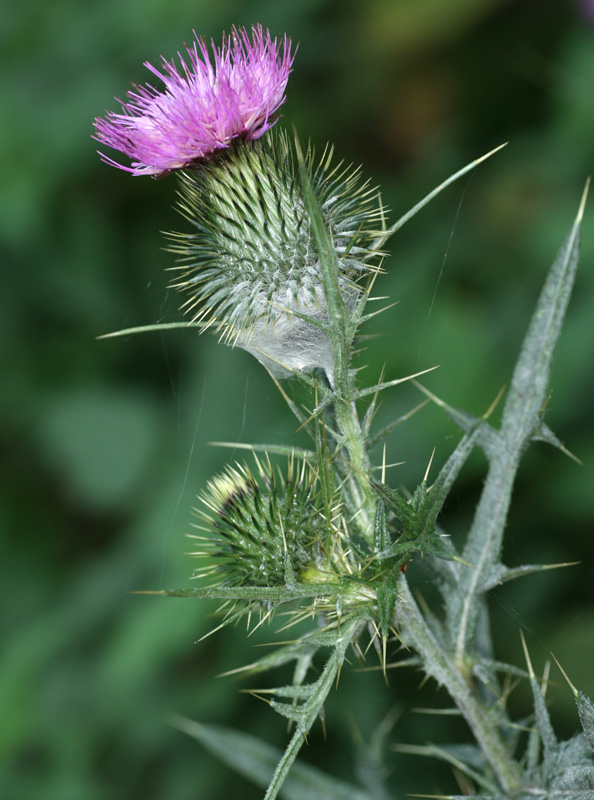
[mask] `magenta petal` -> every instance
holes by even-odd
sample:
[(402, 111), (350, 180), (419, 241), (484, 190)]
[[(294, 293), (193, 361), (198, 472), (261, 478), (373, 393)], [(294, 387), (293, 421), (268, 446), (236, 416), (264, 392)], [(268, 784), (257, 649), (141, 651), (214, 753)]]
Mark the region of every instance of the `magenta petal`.
[(161, 92), (148, 84), (129, 91), (121, 113), (107, 112), (106, 116), (95, 120), (95, 139), (123, 153), (132, 160), (131, 166), (123, 166), (102, 153), (103, 161), (137, 175), (160, 175), (182, 168), (227, 146), (236, 137), (243, 136), (248, 140), (258, 138), (275, 123), (275, 113), (285, 100), (285, 91), (294, 56), (291, 52), (291, 41), (286, 36), (279, 42), (260, 26), (252, 26), (251, 37), (244, 28), (233, 28), (230, 36), (224, 37), (220, 50), (211, 42), (213, 64), (205, 41), (196, 37), (192, 47), (186, 46), (187, 55), (177, 54), (181, 68), (163, 58), (159, 69), (147, 62), (145, 66), (164, 83)]

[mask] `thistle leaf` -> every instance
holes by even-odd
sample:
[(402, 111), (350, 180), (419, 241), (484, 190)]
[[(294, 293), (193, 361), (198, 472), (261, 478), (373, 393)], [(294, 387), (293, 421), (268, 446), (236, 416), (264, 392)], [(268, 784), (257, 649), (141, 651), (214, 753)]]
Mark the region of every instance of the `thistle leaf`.
[(387, 530), (386, 523), (385, 507), (384, 502), (379, 498), (376, 507), (376, 514), (374, 536), (375, 551), (381, 553), (389, 547), (390, 543), (389, 535)]
[(501, 565), (499, 569), (493, 572), (490, 579), (486, 585), (486, 590), (493, 588), (497, 586), (527, 575), (543, 572), (549, 570), (572, 566), (580, 562), (565, 562), (553, 564), (534, 564), (524, 565), (513, 568), (507, 568)]
[(433, 371), (439, 367), (434, 366), (404, 377), (376, 384), (372, 386), (363, 388), (359, 390), (355, 393), (355, 399), (360, 399), (371, 394), (376, 394), (385, 389), (393, 387), (405, 382), (412, 381), (420, 376)]
[(537, 682), (528, 651), (525, 639), (523, 633), (521, 633), (521, 639), (529, 674), (530, 685), (532, 691), (535, 714), (535, 719), (538, 732), (543, 743), (545, 758), (551, 758), (556, 751), (557, 747), (557, 740), (554, 733), (549, 714), (541, 688)]
[(416, 506), (416, 517), (421, 520), (422, 526), (420, 530), (420, 535), (432, 533), (439, 514), (454, 483), (467, 459), (474, 448), (477, 440), (480, 436), (483, 425), (482, 421), (477, 421), (464, 435), (451, 455), (443, 466), (431, 487), (427, 490), (423, 481), (421, 485), (422, 489), (417, 500), (416, 496), (413, 501)]
[(403, 523), (407, 521), (411, 522), (415, 519), (413, 509), (408, 501), (401, 494), (384, 484), (371, 479), (370, 483), (383, 504)]
[(259, 452), (277, 455), (284, 455), (290, 458), (298, 458), (306, 461), (313, 459), (315, 455), (314, 451), (294, 446), (271, 444), (256, 444), (233, 442), (224, 442), (214, 441), (209, 443), (209, 446), (230, 448), (234, 450), (239, 449), (248, 450), (252, 452)]
[(450, 490), (462, 467), (475, 445), (476, 440), (480, 435), (483, 423), (478, 419), (475, 424), (464, 436), (442, 469), (433, 485), (428, 490), (425, 480), (419, 485), (411, 502), (407, 501), (396, 492), (385, 485), (372, 480), (371, 485), (383, 502), (401, 523), (402, 531), (398, 540), (382, 551), (378, 552), (378, 558), (385, 559), (399, 556), (403, 563), (416, 550), (441, 558), (452, 559), (456, 557), (454, 550), (443, 538), (435, 526), (439, 514)]
[(325, 596), (330, 593), (340, 595), (343, 591), (339, 585), (326, 583), (312, 584), (299, 584), (292, 586), (267, 587), (251, 586), (222, 586), (187, 589), (177, 589), (134, 592), (138, 594), (146, 594), (173, 597), (187, 597), (203, 599), (243, 600), (278, 605), (306, 598)]
[(578, 690), (576, 698), (578, 711), (585, 737), (593, 753), (594, 753), (594, 703), (582, 692)]
[(370, 450), (394, 430), (405, 422), (428, 403), (428, 400), (425, 400), (412, 409), (412, 410), (401, 416), (381, 429), (368, 439), (367, 444), (368, 449)]
[(396, 579), (398, 568), (389, 573), (385, 580), (377, 583), (376, 590), (378, 621), (382, 639), (386, 642), (390, 632), (390, 628), (393, 623), (395, 604), (397, 598)]
[(462, 555), (463, 560), (474, 566), (461, 570), (459, 584), (447, 599), (447, 616), (451, 640), (455, 643), (456, 660), (461, 663), (465, 658), (476, 631), (480, 596), (484, 594), (495, 575), (500, 574), (503, 537), (514, 481), (524, 449), (538, 429), (542, 418), (542, 409), (546, 401), (553, 351), (559, 335), (573, 284), (578, 261), (580, 229), (587, 190), (586, 186), (575, 222), (550, 271), (539, 299), (522, 346), (503, 413), (501, 432), (490, 444), (487, 454), (490, 462), (489, 471)]
[(581, 226), (585, 202), (590, 182), (586, 186), (575, 222), (565, 242), (557, 255), (543, 288), (525, 338), (514, 372), (503, 414), (502, 433), (509, 449), (520, 450), (537, 430), (543, 408), (548, 394), (550, 373), (554, 349), (560, 333), (571, 294), (578, 264)]
[(414, 381), (415, 386), (421, 390), (429, 399), (445, 411), (445, 412), (464, 433), (477, 429), (477, 433), (475, 444), (480, 447), (489, 458), (501, 446), (499, 433), (486, 421), (493, 406), (486, 413), (483, 417), (477, 417), (461, 409), (454, 407), (442, 400), (417, 381)]
[(134, 327), (123, 329), (98, 336), (97, 340), (126, 336), (141, 333), (179, 329), (197, 328), (200, 332), (205, 328), (205, 324), (200, 322), (186, 321), (187, 322), (163, 323), (158, 323)]
[[(265, 796), (265, 800), (273, 800), (277, 797), (284, 782), (297, 756), (305, 737), (322, 710), (324, 702), (338, 675), (345, 657), (346, 651), (354, 639), (363, 619), (355, 617), (343, 625), (333, 650), (319, 678), (312, 686), (311, 696), (302, 704), (296, 707), (291, 707), (295, 714), (292, 718), (297, 722), (295, 732), (278, 764)], [(282, 708), (283, 713), (287, 708)]]
[[(263, 788), (267, 786), (282, 755), (282, 751), (253, 736), (220, 726), (206, 725), (181, 717), (176, 717), (171, 721), (175, 727), (197, 740), (212, 754), (233, 770)], [(374, 800), (371, 796), (365, 792), (333, 777), (316, 768), (296, 762), (281, 788), (281, 795), (284, 800), (366, 800)]]
[(479, 770), (484, 770), (485, 766), (484, 757), (477, 746), (461, 745), (437, 746), (432, 743), (425, 746), (415, 746), (399, 745), (396, 751), (417, 755), (433, 757), (448, 763), (469, 777), (484, 789), (490, 792), (496, 792), (497, 788), (495, 784), (484, 776)]

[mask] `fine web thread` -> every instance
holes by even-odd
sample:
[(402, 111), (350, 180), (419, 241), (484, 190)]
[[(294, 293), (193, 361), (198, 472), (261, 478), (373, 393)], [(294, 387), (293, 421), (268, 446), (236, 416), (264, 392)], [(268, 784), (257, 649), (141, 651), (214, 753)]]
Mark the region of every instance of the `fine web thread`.
[(465, 196), (473, 176), (471, 175), (464, 186), (456, 212), (450, 233), (447, 246), (443, 257), (439, 273), (437, 277), (434, 289), (429, 306), (423, 327), (420, 338), (417, 360), (417, 369), (419, 369), (419, 365), (421, 361), (421, 357), (425, 336), (429, 321), (436, 299), (438, 289), (445, 269), (445, 265), (448, 257), (460, 213)]
[[(204, 376), (197, 415), (189, 452), (186, 463), (184, 474), (178, 496), (162, 541), (159, 577), (159, 586), (163, 589), (163, 579), (165, 564), (165, 554), (167, 545), (170, 539), (182, 500), (185, 494), (196, 444), (198, 437), (198, 432), (203, 409), (208, 377), (208, 367), (206, 366), (204, 372)], [(178, 441), (181, 441), (181, 392), (176, 392), (171, 374), (170, 368), (169, 370), (173, 397), (177, 399), (177, 419)], [(165, 343), (163, 342), (168, 368), (170, 364)], [(182, 356), (181, 360), (183, 363), (183, 343), (185, 339), (185, 334), (182, 338)], [(180, 383), (181, 381), (181, 366), (180, 368)]]

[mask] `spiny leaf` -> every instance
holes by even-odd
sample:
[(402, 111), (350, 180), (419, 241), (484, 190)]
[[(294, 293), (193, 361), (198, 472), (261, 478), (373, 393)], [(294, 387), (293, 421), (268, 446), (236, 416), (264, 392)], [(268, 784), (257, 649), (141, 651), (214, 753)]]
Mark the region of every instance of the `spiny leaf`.
[(553, 564), (534, 564), (524, 565), (513, 568), (507, 568), (501, 565), (499, 569), (494, 572), (490, 579), (486, 582), (485, 589), (487, 590), (527, 575), (565, 567), (574, 566), (580, 562), (565, 562)]
[(378, 554), (378, 558), (382, 560), (387, 560), (396, 557), (402, 566), (408, 561), (415, 551), (440, 558), (450, 560), (455, 560), (458, 558), (452, 548), (437, 530), (434, 530), (429, 532), (420, 534), (410, 539), (395, 542), (385, 551)]
[(577, 697), (577, 707), (584, 734), (593, 753), (594, 753), (594, 703), (582, 692), (578, 690)]
[(319, 647), (308, 642), (305, 636), (287, 645), (277, 647), (262, 657), (242, 667), (222, 673), (221, 677), (240, 674), (258, 674), (294, 661), (298, 662), (304, 659), (310, 660)]
[(582, 464), (581, 460), (569, 451), (547, 425), (542, 419), (532, 436), (532, 441), (541, 441), (549, 444), (558, 449), (578, 464)]
[(541, 688), (537, 682), (528, 651), (525, 639), (522, 631), (520, 631), (521, 639), (530, 678), (530, 683), (532, 691), (535, 713), (537, 727), (545, 750), (545, 757), (553, 753), (557, 746), (557, 740), (555, 736), (548, 711)]
[(477, 417), (463, 410), (450, 405), (438, 397), (421, 384), (414, 380), (414, 385), (433, 402), (445, 411), (460, 429), (466, 433), (477, 429), (475, 444), (483, 449), (488, 458), (501, 447), (500, 437), (498, 432), (486, 421), (500, 397), (500, 393), (492, 405), (482, 417)]
[(438, 366), (434, 366), (402, 378), (396, 379), (378, 384), (358, 390), (355, 394), (355, 399), (360, 399), (371, 394), (375, 394), (385, 389), (393, 387), (405, 382), (412, 381), (418, 377), (438, 369)]
[(369, 450), (370, 450), (394, 430), (413, 416), (418, 411), (424, 407), (430, 401), (424, 400), (410, 411), (398, 418), (384, 427), (368, 439), (367, 445)]
[(416, 507), (415, 515), (421, 522), (420, 534), (427, 534), (432, 532), (440, 512), (452, 486), (480, 436), (483, 422), (479, 421), (467, 431), (440, 471), (436, 479), (428, 491), (422, 482), (418, 499), (413, 497), (413, 502)]
[(299, 715), (295, 732), (276, 768), (274, 775), (266, 793), (264, 800), (275, 800), (303, 743), (304, 737), (310, 729), (320, 713), (326, 698), (333, 685), (342, 665), (346, 651), (355, 637), (363, 618), (355, 618), (348, 623), (345, 623), (341, 629), (341, 634), (319, 678), (315, 683), (315, 688), (307, 701), (298, 707)]
[(550, 368), (554, 347), (560, 332), (577, 267), (579, 235), (585, 197), (584, 193), (577, 217), (568, 238), (554, 262), (539, 299), (521, 350), (505, 405), (501, 430), (495, 446), (488, 451), (489, 470), (471, 527), (462, 554), (463, 559), (474, 567), (461, 570), (458, 588), (446, 599), (448, 624), (451, 639), (455, 644), (456, 659), (461, 662), (472, 642), (478, 621), (479, 599), (483, 594), (490, 578), (500, 562), (504, 531), (514, 482), (524, 449), (540, 422), (542, 408), (547, 396)]
[(306, 684), (304, 685), (286, 685), (286, 686), (270, 688), (244, 690), (257, 695), (264, 695), (269, 694), (284, 698), (290, 698), (298, 700), (305, 700), (310, 697), (315, 687), (315, 684)]
[(330, 583), (316, 584), (299, 584), (289, 587), (252, 587), (248, 586), (234, 587), (208, 587), (192, 589), (151, 590), (132, 592), (136, 594), (142, 594), (173, 597), (187, 597), (205, 599), (245, 600), (251, 600), (264, 603), (281, 604), (305, 598), (325, 596), (331, 594), (341, 595), (343, 591), (339, 585)]
[[(497, 792), (497, 787), (476, 768), (476, 763), (480, 756), (480, 750), (474, 746), (470, 748), (456, 745), (440, 747), (430, 744), (425, 746), (398, 745), (394, 749), (400, 752), (432, 757), (447, 762), (465, 774), (488, 791)], [(484, 759), (482, 765), (484, 769)], [(471, 756), (469, 764), (469, 756)]]
[(128, 328), (98, 336), (97, 339), (103, 339), (126, 336), (141, 333), (179, 329), (197, 328), (200, 332), (205, 326), (202, 322), (189, 322), (159, 323)]
[(376, 507), (376, 512), (374, 536), (374, 541), (375, 551), (379, 553), (382, 552), (388, 548), (390, 544), (390, 540), (386, 525), (385, 505), (381, 499), (378, 499)]
[(383, 503), (399, 520), (412, 522), (414, 518), (414, 512), (409, 502), (400, 494), (386, 485), (371, 478), (370, 482), (376, 493)]
[(410, 503), (404, 500), (397, 492), (382, 484), (372, 480), (372, 486), (380, 498), (402, 523), (402, 531), (399, 539), (378, 555), (383, 559), (392, 557), (409, 555), (416, 549), (442, 558), (451, 559), (456, 555), (435, 529), (435, 523), (450, 490), (462, 467), (473, 448), (481, 430), (482, 422), (478, 421), (464, 436), (441, 470), (432, 486), (428, 490), (425, 479), (417, 489)]
[(397, 596), (396, 581), (397, 569), (390, 571), (385, 580), (379, 581), (376, 586), (376, 591), (378, 611), (378, 620), (381, 634), (384, 641), (387, 640), (393, 621), (395, 604)]
[(581, 225), (589, 182), (586, 186), (575, 222), (566, 240), (558, 254), (547, 278), (528, 329), (516, 366), (503, 413), (502, 433), (511, 449), (520, 447), (536, 432), (542, 409), (547, 397), (551, 365), (556, 343), (559, 337), (573, 286), (578, 263)]
[[(181, 717), (174, 717), (172, 723), (175, 727), (197, 740), (211, 753), (232, 769), (262, 788), (267, 786), (273, 774), (275, 766), (282, 756), (282, 751), (250, 735), (219, 726), (206, 725)], [(299, 762), (295, 763), (282, 788), (282, 797), (286, 800), (368, 800), (374, 799), (365, 792), (330, 776), (318, 769)]]
[(282, 455), (307, 460), (312, 460), (315, 456), (314, 451), (294, 446), (271, 444), (255, 444), (232, 442), (225, 442), (213, 441), (208, 443), (210, 446), (227, 448), (235, 450), (238, 449), (248, 450), (252, 452), (260, 452), (277, 455)]

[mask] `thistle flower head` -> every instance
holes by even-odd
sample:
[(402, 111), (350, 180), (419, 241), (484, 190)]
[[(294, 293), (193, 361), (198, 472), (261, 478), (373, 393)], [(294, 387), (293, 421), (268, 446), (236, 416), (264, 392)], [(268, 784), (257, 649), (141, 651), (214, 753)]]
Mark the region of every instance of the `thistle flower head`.
[[(304, 201), (292, 146), (285, 134), (269, 135), (252, 144), (237, 143), (216, 157), (181, 175), (179, 210), (192, 226), (191, 232), (170, 234), (173, 245), (170, 249), (180, 256), (173, 286), (188, 296), (183, 307), (194, 319), (214, 328), (226, 342), (251, 351), (277, 378), (322, 367), (330, 376), (334, 362), (331, 341), (321, 328), (328, 320), (320, 261)], [(329, 148), (316, 166), (311, 149), (305, 159), (324, 219), (332, 237), (338, 261), (340, 290), (347, 307), (353, 308), (360, 294), (359, 281), (375, 271), (378, 254), (371, 245), (379, 226), (381, 213), (377, 193), (361, 180), (360, 172), (332, 162), (332, 152)]]
[(319, 546), (319, 533), (323, 520), (319, 506), (315, 475), (305, 463), (289, 460), (286, 475), (276, 474), (270, 463), (257, 462), (259, 476), (255, 476), (247, 466), (227, 467), (226, 471), (212, 479), (201, 499), (207, 510), (196, 510), (206, 535), (192, 537), (200, 540), (201, 548), (195, 555), (215, 560), (216, 564), (198, 569), (194, 577), (217, 576), (216, 585), (276, 586), (285, 584), (288, 576), (298, 576), (301, 571), (315, 564)]
[(95, 119), (96, 140), (123, 153), (133, 160), (129, 168), (102, 154), (103, 161), (137, 175), (159, 176), (187, 166), (229, 146), (234, 138), (243, 137), (247, 140), (257, 139), (276, 122), (275, 113), (285, 100), (285, 91), (293, 59), (290, 40), (286, 37), (280, 42), (258, 24), (252, 27), (251, 38), (244, 28), (233, 28), (230, 37), (225, 37), (219, 50), (212, 41), (213, 64), (205, 41), (197, 37), (185, 56), (178, 53), (181, 69), (163, 57), (161, 70), (145, 61), (145, 66), (164, 83), (162, 92), (149, 85), (138, 86), (129, 92), (121, 113), (108, 112), (106, 117)]

